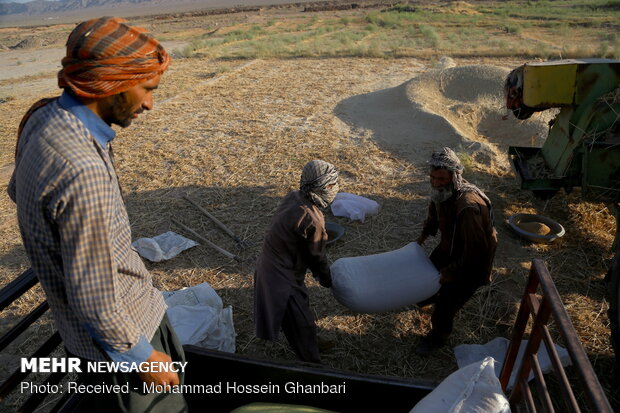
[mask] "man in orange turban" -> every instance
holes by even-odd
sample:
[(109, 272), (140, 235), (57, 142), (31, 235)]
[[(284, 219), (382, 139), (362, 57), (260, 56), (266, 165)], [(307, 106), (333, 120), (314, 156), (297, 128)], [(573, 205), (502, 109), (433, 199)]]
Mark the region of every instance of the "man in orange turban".
[[(79, 411), (136, 412), (186, 412), (187, 408), (183, 395), (172, 390), (183, 383), (183, 373), (186, 365), (182, 347), (166, 317), (166, 306), (160, 292), (153, 287), (151, 276), (138, 255), (131, 247), (130, 225), (113, 164), (110, 143), (116, 134), (111, 124), (127, 127), (142, 111), (153, 109), (153, 93), (171, 60), (162, 46), (142, 28), (129, 26), (124, 19), (104, 17), (79, 24), (68, 37), (66, 57), (62, 61), (63, 69), (58, 73), (59, 87), (65, 89), (61, 97), (40, 101), (30, 109), (20, 124), (16, 149), (15, 169), (8, 188), (9, 195), (16, 203), (21, 236), (30, 261), (44, 291), (68, 355), (79, 359), (83, 382), (95, 389), (105, 383), (107, 389), (118, 389), (88, 394)], [(120, 372), (93, 371), (87, 367), (91, 362), (112, 361)]]

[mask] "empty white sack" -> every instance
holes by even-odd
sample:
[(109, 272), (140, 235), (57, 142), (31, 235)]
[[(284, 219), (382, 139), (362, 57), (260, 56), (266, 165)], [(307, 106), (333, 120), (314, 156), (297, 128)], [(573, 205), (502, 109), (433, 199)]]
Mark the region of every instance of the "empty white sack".
[(336, 196), (331, 205), (331, 210), (333, 215), (348, 218), (352, 220), (357, 220), (364, 222), (366, 215), (374, 215), (378, 213), (380, 209), (380, 205), (375, 201), (358, 195), (343, 192), (339, 192)]
[[(498, 378), (510, 343), (509, 339), (502, 337), (497, 337), (483, 345), (475, 344), (462, 344), (454, 347), (454, 353), (458, 366), (461, 367), (482, 359), (489, 356), (496, 360), (496, 374)], [(522, 340), (516, 359), (516, 363), (512, 372), (507, 389), (512, 389), (527, 345), (527, 340)], [(542, 372), (547, 373), (552, 370), (552, 364), (543, 341), (542, 341), (538, 353), (538, 358)], [(572, 364), (569, 353), (565, 348), (554, 343), (555, 349), (560, 359), (562, 366), (567, 366)], [(528, 380), (532, 380), (535, 376), (531, 371)]]
[(159, 262), (173, 258), (181, 252), (191, 247), (199, 245), (197, 242), (170, 231), (151, 238), (140, 238), (132, 243), (132, 247), (143, 257), (153, 262)]

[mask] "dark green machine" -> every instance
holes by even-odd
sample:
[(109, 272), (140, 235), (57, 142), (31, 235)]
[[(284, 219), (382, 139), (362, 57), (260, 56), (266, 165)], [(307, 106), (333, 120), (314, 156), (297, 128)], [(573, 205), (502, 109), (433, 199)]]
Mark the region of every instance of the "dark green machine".
[(530, 190), (538, 197), (548, 199), (563, 188), (567, 193), (580, 186), (583, 199), (607, 203), (616, 218), (616, 234), (613, 248), (616, 254), (611, 268), (606, 278), (610, 305), (609, 313), (612, 341), (616, 355), (617, 372), (620, 376), (620, 61), (606, 59), (577, 59), (525, 64), (512, 71), (507, 78), (505, 88), (508, 108), (520, 119), (526, 119), (537, 111), (559, 107), (559, 112), (550, 124), (549, 133), (542, 148), (524, 147), (509, 147), (509, 154), (522, 188)]
[(548, 136), (542, 148), (510, 147), (509, 153), (520, 180), (522, 189), (531, 190), (542, 198), (548, 198), (563, 188), (569, 192), (575, 187), (581, 187), (583, 197), (588, 200), (613, 203), (620, 201), (620, 62), (606, 59), (583, 59), (527, 64), (515, 69), (507, 78), (507, 105), (520, 120), (529, 117), (533, 112), (553, 108), (561, 108), (550, 127)]

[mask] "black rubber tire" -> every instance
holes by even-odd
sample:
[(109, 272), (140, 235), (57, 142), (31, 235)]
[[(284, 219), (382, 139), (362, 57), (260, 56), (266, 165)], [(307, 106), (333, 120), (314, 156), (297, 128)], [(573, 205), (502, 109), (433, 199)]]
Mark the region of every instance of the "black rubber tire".
[(611, 343), (615, 353), (616, 359), (616, 375), (620, 377), (620, 251), (618, 251), (613, 261), (613, 265), (606, 276), (609, 307), (608, 316), (610, 322), (611, 336)]

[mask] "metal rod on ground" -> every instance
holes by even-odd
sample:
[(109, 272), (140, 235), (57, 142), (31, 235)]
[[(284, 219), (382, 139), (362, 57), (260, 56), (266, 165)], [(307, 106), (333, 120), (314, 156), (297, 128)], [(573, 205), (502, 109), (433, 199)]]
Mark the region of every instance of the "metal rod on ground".
[(182, 228), (190, 233), (202, 242), (210, 246), (229, 258), (233, 259), (240, 262), (241, 258), (238, 256), (229, 252), (203, 237), (187, 226), (173, 218), (171, 218), (171, 222)]
[(246, 243), (242, 240), (231, 230), (224, 224), (215, 217), (205, 209), (198, 204), (192, 199), (189, 196), (185, 195), (182, 197), (189, 202), (197, 208), (223, 230), (240, 246), (246, 246)]

